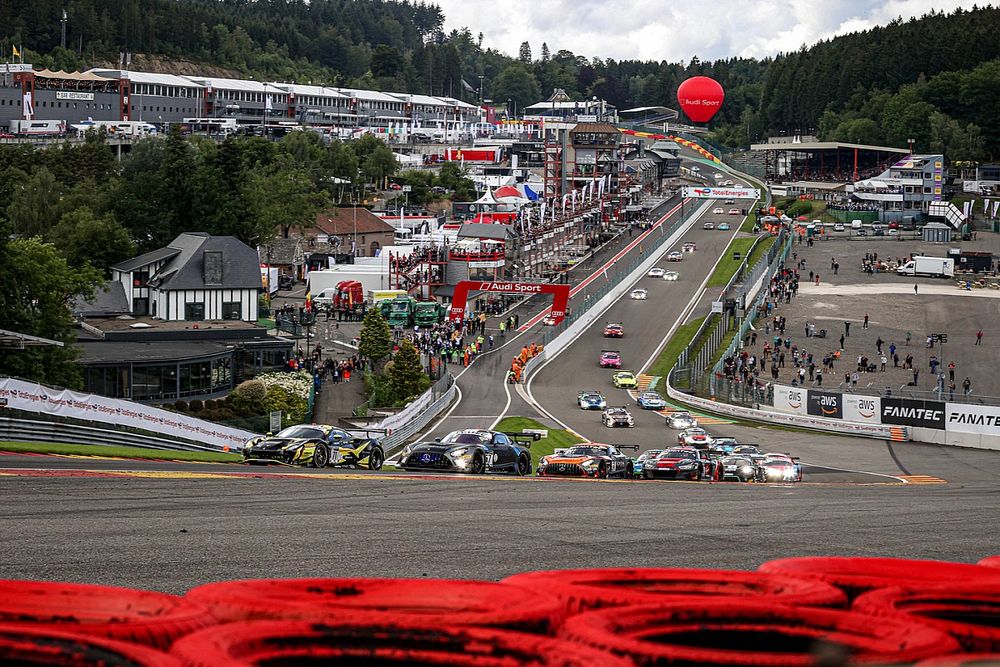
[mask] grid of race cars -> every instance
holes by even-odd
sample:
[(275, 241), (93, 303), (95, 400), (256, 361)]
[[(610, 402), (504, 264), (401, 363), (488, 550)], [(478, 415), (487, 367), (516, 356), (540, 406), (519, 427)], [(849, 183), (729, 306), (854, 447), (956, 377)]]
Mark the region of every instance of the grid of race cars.
[[(473, 474), (500, 473), (519, 476), (560, 477), (792, 483), (802, 481), (802, 467), (798, 459), (787, 453), (762, 451), (757, 445), (741, 443), (730, 437), (713, 436), (699, 426), (697, 417), (685, 411), (673, 411), (658, 391), (639, 390), (636, 373), (624, 369), (622, 351), (606, 349), (599, 352), (598, 367), (612, 371), (609, 379), (614, 388), (625, 389), (637, 409), (661, 412), (666, 428), (676, 432), (676, 444), (670, 442), (672, 435), (665, 435), (663, 447), (640, 452), (637, 445), (593, 443), (589, 442), (558, 449), (533, 463), (530, 447), (539, 434), (509, 433), (480, 429), (456, 430), (439, 439), (407, 445), (392, 462), (398, 470)], [(327, 425), (296, 425), (273, 435), (253, 439), (242, 449), (245, 463), (381, 469), (387, 458), (380, 441), (369, 432), (353, 432)], [(607, 397), (599, 389), (586, 389), (578, 392), (576, 403), (581, 410), (600, 412), (600, 423), (607, 428), (632, 428), (637, 424), (627, 405), (609, 406)], [(602, 331), (605, 339), (621, 340), (627, 336), (623, 322), (607, 322)], [(646, 277), (669, 281), (677, 280), (679, 273), (654, 266)], [(667, 256), (668, 261), (681, 261), (684, 253), (696, 252), (696, 244), (689, 242)], [(637, 286), (630, 294), (631, 299), (645, 300), (649, 289)]]

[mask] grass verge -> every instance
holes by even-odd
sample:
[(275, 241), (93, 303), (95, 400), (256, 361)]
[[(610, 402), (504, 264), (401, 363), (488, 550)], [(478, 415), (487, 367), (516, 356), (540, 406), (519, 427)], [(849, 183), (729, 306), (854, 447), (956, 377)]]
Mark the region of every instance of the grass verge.
[(649, 375), (666, 377), (677, 361), (680, 354), (692, 339), (694, 335), (706, 317), (702, 316), (686, 323), (679, 327), (656, 359), (646, 372)]
[(23, 453), (30, 453), (119, 458), (133, 458), (155, 460), (168, 460), (198, 462), (217, 462), (234, 463), (241, 461), (241, 456), (233, 453), (169, 450), (160, 450), (137, 447), (103, 445), (84, 445), (57, 443), (16, 442), (0, 441), (0, 451)]
[[(726, 250), (724, 255), (720, 260), (707, 283), (707, 287), (725, 287), (739, 267), (756, 240), (756, 237), (742, 237), (740, 238), (734, 238)], [(740, 259), (737, 260), (732, 257), (735, 252), (740, 252)]]
[(544, 456), (552, 454), (555, 449), (568, 447), (585, 441), (567, 430), (559, 429), (550, 429), (536, 420), (522, 417), (506, 417), (498, 423), (495, 430), (507, 432), (521, 432), (525, 429), (548, 429), (548, 436), (532, 443), (530, 449), (534, 465)]

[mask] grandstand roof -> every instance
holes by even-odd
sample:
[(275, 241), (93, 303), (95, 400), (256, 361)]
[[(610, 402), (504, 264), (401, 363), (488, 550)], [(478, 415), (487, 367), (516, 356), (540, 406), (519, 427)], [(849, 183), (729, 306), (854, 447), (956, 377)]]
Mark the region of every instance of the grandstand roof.
[(286, 84), (273, 84), (269, 82), (261, 82), (250, 80), (210, 77), (194, 76), (186, 76), (185, 78), (208, 87), (216, 89), (235, 90), (258, 93), (273, 92), (286, 92), (283, 90), (273, 90), (279, 88)]
[(304, 95), (337, 98), (346, 98), (347, 96), (333, 88), (319, 86), (290, 83), (269, 82), (269, 86), (279, 87), (298, 96)]
[(117, 79), (127, 79), (134, 83), (161, 85), (194, 88), (202, 88), (201, 84), (189, 78), (166, 74), (132, 71), (116, 69), (93, 69), (86, 72)]
[(848, 143), (815, 141), (817, 142), (751, 144), (751, 151), (782, 151), (789, 152), (814, 151), (844, 149), (855, 149), (871, 151), (904, 154), (909, 154), (909, 149)]

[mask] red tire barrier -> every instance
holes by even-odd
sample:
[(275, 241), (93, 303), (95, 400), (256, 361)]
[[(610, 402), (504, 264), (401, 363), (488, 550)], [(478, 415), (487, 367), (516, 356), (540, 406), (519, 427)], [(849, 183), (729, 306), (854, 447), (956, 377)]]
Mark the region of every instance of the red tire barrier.
[(871, 591), (857, 598), (852, 609), (861, 613), (883, 616), (905, 616), (942, 630), (958, 640), (964, 650), (974, 652), (989, 652), (1000, 651), (1000, 584), (947, 584), (932, 587), (910, 588), (895, 587)]
[(1000, 572), (977, 565), (930, 560), (852, 557), (802, 557), (774, 560), (762, 564), (758, 570), (762, 572), (777, 573), (815, 578), (837, 586), (845, 590), (852, 599), (869, 590), (888, 587), (934, 585), (947, 582), (992, 581), (1000, 583)]
[(492, 582), (424, 579), (289, 579), (285, 580), (246, 580), (208, 584), (193, 589), (186, 594), (189, 599), (210, 609), (214, 615), (224, 621), (263, 619), (294, 619), (321, 623), (327, 621), (331, 612), (346, 609), (360, 611), (389, 613), (393, 619), (410, 617), (443, 624), (501, 627), (529, 632), (551, 633), (560, 625), (564, 615), (562, 603), (554, 596)]
[(860, 663), (908, 662), (953, 652), (957, 642), (942, 631), (906, 619), (884, 618), (874, 623), (869, 615), (810, 607), (793, 607), (763, 602), (705, 598), (676, 603), (615, 608), (589, 612), (568, 618), (560, 636), (632, 659), (638, 665), (769, 665), (773, 667), (813, 665), (835, 659), (833, 664)]
[(56, 667), (180, 667), (182, 663), (178, 659), (147, 646), (75, 634), (61, 627), (10, 625), (2, 624), (0, 628), (0, 663), (7, 665), (41, 665)]
[(756, 572), (669, 568), (618, 568), (544, 571), (523, 573), (506, 578), (502, 582), (536, 590), (542, 589), (564, 600), (571, 614), (606, 607), (668, 602), (679, 597), (737, 597), (744, 598), (765, 597), (779, 603), (797, 606), (846, 607), (847, 599), (843, 592), (833, 586), (817, 580)]
[(983, 559), (978, 562), (978, 565), (983, 566), (995, 568), (1000, 568), (1000, 555), (995, 555)]
[(158, 592), (115, 587), (70, 583), (9, 580), (0, 580), (0, 624), (49, 625), (58, 624), (76, 633), (138, 643), (166, 649), (177, 637), (217, 622), (204, 607), (181, 597)]
[(299, 621), (254, 621), (228, 624), (206, 629), (181, 638), (173, 646), (172, 653), (190, 667), (316, 664), (405, 664), (492, 667), (515, 667), (521, 665), (536, 667), (627, 667), (630, 662), (593, 648), (549, 637), (494, 628), (429, 624), (420, 619), (406, 618), (390, 621), (384, 615), (341, 609), (332, 611), (335, 623), (330, 626)]
[(957, 654), (928, 659), (917, 663), (914, 667), (996, 667), (1000, 666), (1000, 653), (993, 654)]

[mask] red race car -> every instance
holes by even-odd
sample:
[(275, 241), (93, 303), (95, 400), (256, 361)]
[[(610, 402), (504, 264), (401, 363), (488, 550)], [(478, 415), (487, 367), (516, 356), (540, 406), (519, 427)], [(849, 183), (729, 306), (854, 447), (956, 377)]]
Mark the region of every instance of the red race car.
[(609, 322), (606, 325), (603, 332), (604, 337), (622, 338), (624, 336), (624, 332), (622, 324)]

